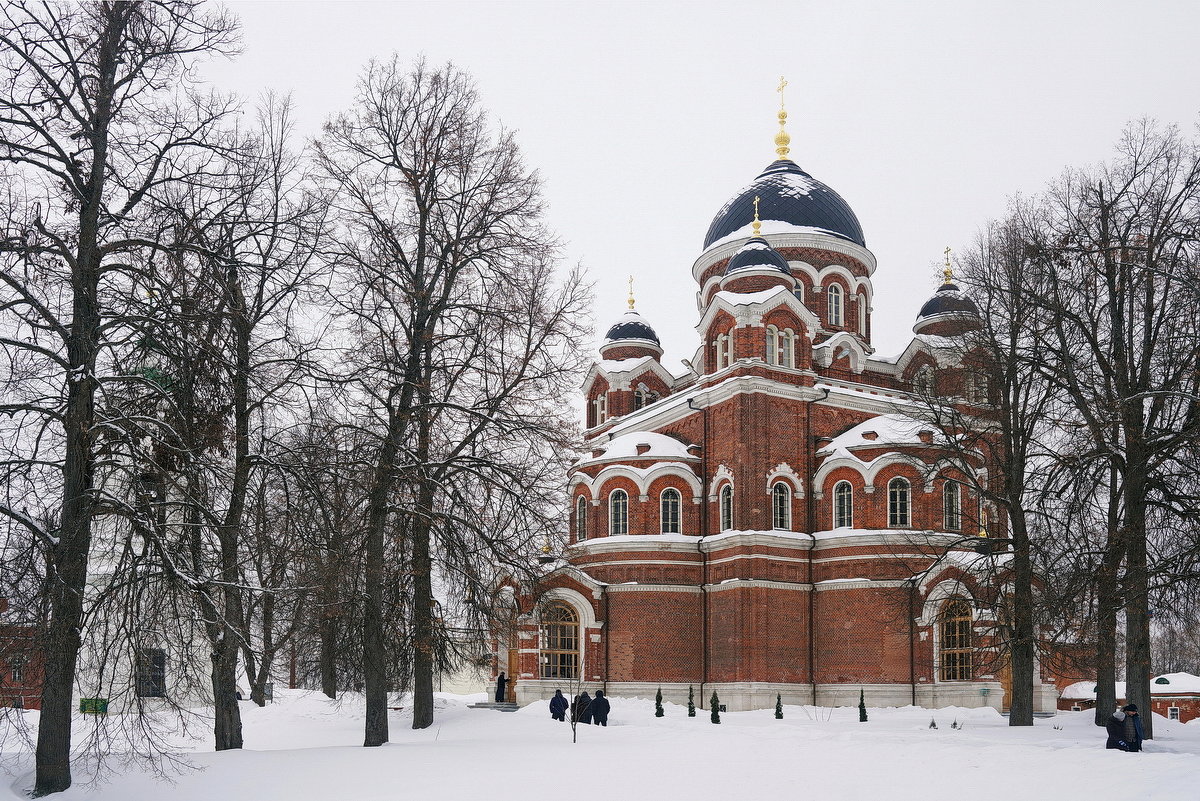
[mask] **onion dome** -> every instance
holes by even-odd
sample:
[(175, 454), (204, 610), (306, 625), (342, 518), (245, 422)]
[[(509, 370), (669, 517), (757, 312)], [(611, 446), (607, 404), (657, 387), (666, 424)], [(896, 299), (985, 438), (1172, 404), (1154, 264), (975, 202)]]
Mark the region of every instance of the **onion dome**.
[(980, 327), (980, 315), (977, 305), (954, 282), (949, 259), (950, 248), (947, 248), (943, 283), (932, 297), (920, 309), (913, 327), (914, 333), (950, 336)]
[(599, 351), (606, 358), (634, 358), (646, 355), (661, 356), (663, 351), (657, 334), (647, 321), (635, 309), (635, 303), (632, 290), (632, 276), (629, 280), (630, 286), (627, 311), (609, 328)]
[(740, 270), (776, 270), (791, 276), (792, 273), (787, 261), (760, 236), (755, 236), (746, 242), (742, 247), (729, 261), (725, 271), (726, 277)]
[(737, 232), (751, 224), (754, 214), (754, 201), (757, 196), (761, 201), (759, 212), (770, 233), (783, 233), (788, 231), (825, 233), (865, 247), (865, 241), (859, 221), (849, 206), (836, 191), (814, 178), (789, 159), (782, 158), (772, 163), (750, 184), (733, 197), (718, 213), (711, 223), (704, 241), (704, 248)]

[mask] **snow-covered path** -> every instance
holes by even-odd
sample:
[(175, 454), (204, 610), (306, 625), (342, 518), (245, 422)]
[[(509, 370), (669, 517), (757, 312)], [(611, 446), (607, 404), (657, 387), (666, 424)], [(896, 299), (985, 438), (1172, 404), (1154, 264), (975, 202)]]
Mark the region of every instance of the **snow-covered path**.
[[(435, 726), (413, 732), (405, 712), (392, 713), (392, 743), (379, 749), (361, 749), (361, 709), (354, 701), (334, 705), (315, 693), (289, 693), (265, 710), (244, 703), (246, 749), (240, 752), (198, 751), (187, 755), (200, 770), (178, 774), (170, 785), (134, 768), (118, 767), (102, 783), (76, 787), (56, 798), (108, 801), (358, 801), (413, 799), (512, 801), (561, 796), (577, 801), (689, 800), (740, 798), (875, 800), (968, 798), (972, 801), (1070, 801), (1166, 799), (1184, 801), (1200, 798), (1200, 723), (1186, 725), (1155, 719), (1157, 737), (1141, 755), (1104, 750), (1104, 731), (1093, 726), (1088, 713), (1065, 713), (1026, 729), (1012, 729), (992, 710), (872, 709), (868, 723), (858, 723), (856, 709), (785, 708), (785, 719), (776, 721), (771, 710), (725, 714), (717, 727), (702, 710), (690, 720), (682, 707), (667, 705), (667, 717), (654, 719), (652, 701), (614, 699), (609, 728), (579, 726), (580, 743), (571, 744), (569, 725), (554, 723), (540, 704), (514, 714), (467, 709), (462, 698), (441, 696)], [(0, 798), (21, 799), (31, 782), (29, 755), (13, 752), (11, 741), (3, 760), (11, 774), (0, 788)]]

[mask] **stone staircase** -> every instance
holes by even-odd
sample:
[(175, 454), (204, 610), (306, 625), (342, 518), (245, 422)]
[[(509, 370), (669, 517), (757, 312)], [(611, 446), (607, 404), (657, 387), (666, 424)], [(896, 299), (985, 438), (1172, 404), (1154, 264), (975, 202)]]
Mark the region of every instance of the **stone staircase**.
[(478, 709), (487, 709), (504, 712), (517, 712), (520, 708), (518, 704), (511, 702), (481, 702), (472, 704), (467, 708)]

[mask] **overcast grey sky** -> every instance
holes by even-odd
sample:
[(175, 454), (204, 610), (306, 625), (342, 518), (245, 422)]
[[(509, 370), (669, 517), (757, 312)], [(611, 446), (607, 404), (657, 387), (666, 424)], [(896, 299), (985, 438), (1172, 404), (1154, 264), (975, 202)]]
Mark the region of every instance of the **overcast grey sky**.
[(792, 2), (783, 3), (519, 2), (237, 2), (230, 4), (243, 20), (245, 53), (234, 62), (207, 64), (201, 71), (221, 88), (254, 97), (267, 88), (294, 93), (303, 134), (316, 136), (325, 117), (350, 105), (357, 76), (370, 57), (453, 61), (474, 75), (483, 102), (498, 122), (515, 130), (527, 160), (544, 178), (551, 225), (564, 239), (568, 259), (584, 263), (596, 285), (596, 326), (599, 335), (623, 311), (627, 277), (633, 274), (639, 309), (657, 329), (667, 352), (663, 363), (678, 374), (697, 346), (695, 292), (690, 270), (717, 210), (772, 160), (778, 78), (785, 75), (793, 160), (841, 194), (856, 212), (877, 262), (873, 344), (883, 356), (899, 352), (909, 339), (914, 315), (936, 286), (943, 247), (963, 248), (983, 222), (1002, 213), (1011, 194), (1035, 192), (1067, 167), (1106, 159), (1125, 122), (1145, 115), (1192, 130), (1200, 111), (1200, 56), (1195, 48), (1200, 5), (1194, 2)]

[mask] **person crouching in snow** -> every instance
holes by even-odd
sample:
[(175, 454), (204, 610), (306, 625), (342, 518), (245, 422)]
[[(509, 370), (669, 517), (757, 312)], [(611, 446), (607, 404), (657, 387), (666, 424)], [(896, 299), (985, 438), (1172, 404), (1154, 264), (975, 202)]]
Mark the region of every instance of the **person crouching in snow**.
[(602, 690), (597, 690), (595, 697), (592, 701), (591, 706), (591, 711), (593, 720), (596, 725), (607, 726), (607, 720), (610, 709), (610, 704)]
[(550, 711), (553, 719), (560, 722), (565, 721), (565, 714), (569, 704), (567, 700), (560, 689), (556, 689), (554, 697), (550, 700), (549, 705)]
[(1142, 737), (1142, 729), (1136, 704), (1128, 704), (1120, 710), (1113, 713), (1106, 726), (1108, 737), (1106, 743), (1106, 749), (1117, 749), (1129, 752), (1136, 752), (1141, 750)]

